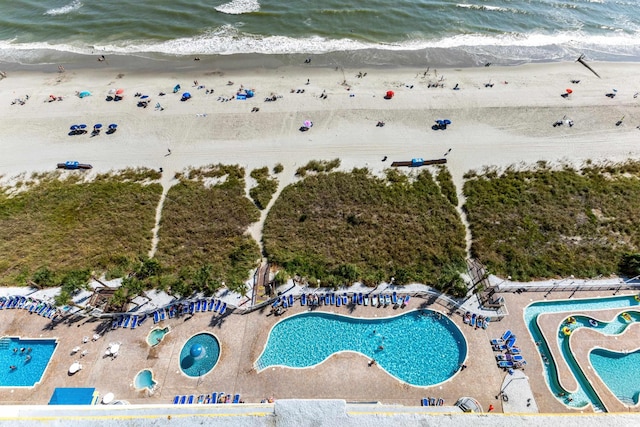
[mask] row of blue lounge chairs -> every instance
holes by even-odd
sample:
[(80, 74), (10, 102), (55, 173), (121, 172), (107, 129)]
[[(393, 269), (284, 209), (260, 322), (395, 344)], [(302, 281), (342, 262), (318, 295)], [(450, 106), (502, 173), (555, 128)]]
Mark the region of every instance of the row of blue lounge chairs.
[(195, 301), (175, 303), (155, 311), (153, 314), (154, 323), (157, 323), (166, 319), (167, 318), (173, 318), (180, 315), (194, 314), (201, 312), (212, 312), (224, 315), (227, 310), (227, 303), (219, 299), (210, 298), (212, 299), (202, 299)]
[(59, 316), (59, 312), (55, 306), (43, 301), (23, 296), (11, 296), (7, 297), (3, 296), (0, 299), (0, 309), (23, 309), (28, 311), (53, 320)]
[(235, 394), (233, 397), (229, 394), (222, 392), (218, 393), (209, 394), (198, 395), (197, 399), (194, 395), (185, 396), (187, 395), (177, 395), (174, 397), (173, 404), (212, 404), (233, 403), (235, 404), (240, 403), (240, 394)]
[[(353, 293), (350, 297), (347, 293), (339, 294), (333, 293), (321, 293), (301, 294), (299, 299), (302, 306), (334, 305), (338, 307), (349, 304), (379, 307), (392, 305), (404, 308), (408, 303), (410, 298), (409, 295), (403, 296), (398, 296), (396, 292), (389, 294), (374, 294)], [(272, 304), (273, 307), (283, 306), (285, 308), (293, 306), (295, 297), (291, 295), (278, 297)]]
[(428, 398), (423, 398), (421, 401), (422, 406), (443, 406), (444, 404), (444, 399), (442, 398), (426, 397)]
[(148, 317), (146, 313), (139, 315), (122, 315), (112, 321), (112, 329), (116, 329), (121, 327), (126, 328), (131, 327), (129, 328), (134, 329), (138, 326), (141, 326)]

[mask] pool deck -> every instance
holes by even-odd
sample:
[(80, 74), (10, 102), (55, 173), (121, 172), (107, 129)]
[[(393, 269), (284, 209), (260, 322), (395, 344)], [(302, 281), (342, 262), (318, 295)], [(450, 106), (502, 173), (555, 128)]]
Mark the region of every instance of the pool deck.
[[(462, 396), (476, 397), (486, 411), (491, 403), (497, 412), (503, 411), (502, 400), (497, 399), (507, 374), (496, 366), (495, 357), (488, 340), (499, 337), (506, 329), (511, 329), (518, 337), (517, 343), (528, 363), (525, 371), (537, 409), (546, 413), (577, 412), (562, 404), (551, 394), (544, 380), (542, 362), (524, 323), (522, 311), (525, 306), (534, 301), (543, 299), (543, 293), (529, 292), (521, 294), (505, 293), (504, 298), (511, 314), (501, 321), (491, 323), (487, 330), (475, 329), (463, 324), (461, 316), (453, 314), (451, 318), (465, 335), (468, 347), (467, 367), (442, 384), (426, 388), (410, 386), (395, 379), (376, 366), (368, 367), (369, 359), (356, 353), (339, 353), (314, 368), (303, 369), (271, 368), (257, 373), (253, 365), (264, 348), (271, 327), (283, 318), (307, 310), (298, 303), (281, 317), (269, 315), (269, 307), (245, 315), (229, 312), (223, 317), (203, 313), (166, 320), (155, 326), (150, 319), (135, 330), (125, 329), (110, 330), (110, 323), (83, 320), (53, 324), (49, 320), (22, 310), (0, 310), (0, 336), (18, 336), (36, 338), (58, 337), (59, 344), (41, 384), (33, 388), (0, 388), (0, 401), (4, 404), (46, 404), (56, 387), (95, 387), (101, 396), (112, 391), (116, 399), (128, 401), (135, 404), (170, 403), (175, 395), (198, 395), (214, 392), (239, 393), (244, 401), (254, 403), (271, 396), (277, 399), (343, 399), (349, 402), (378, 402), (418, 407), (423, 397), (442, 397), (449, 406)], [(190, 378), (179, 371), (179, 356), (182, 346), (189, 337), (203, 331), (213, 333), (221, 343), (221, 355), (217, 366), (209, 373), (199, 378)], [(417, 308), (429, 308), (448, 315), (446, 308), (427, 299), (413, 296), (408, 308), (403, 309), (364, 307), (319, 307), (317, 311), (371, 318), (392, 316)], [(600, 338), (588, 335), (594, 331), (576, 331), (575, 340), (581, 343), (574, 348), (580, 364), (596, 340), (603, 347), (616, 349), (602, 344)], [(142, 369), (151, 369), (158, 386), (153, 394), (136, 390), (133, 384), (135, 375)], [(147, 335), (153, 328), (171, 326), (171, 331), (158, 346), (150, 347), (146, 341)], [(640, 332), (640, 325), (636, 325), (614, 343), (636, 349)], [(597, 378), (592, 380), (610, 410), (627, 412), (629, 408), (603, 395), (606, 389)], [(110, 342), (122, 343), (117, 359), (104, 356)], [(542, 328), (545, 335), (557, 331), (558, 320), (549, 317), (550, 326)], [(73, 376), (68, 375), (68, 368), (77, 359), (84, 368)], [(76, 345), (89, 352), (85, 357), (70, 354)], [(83, 336), (92, 337), (95, 332), (103, 334), (100, 339), (83, 344)], [(596, 297), (594, 292), (575, 293), (574, 297)], [(559, 292), (552, 295), (553, 299), (570, 296)], [(566, 373), (560, 372), (564, 384)], [(639, 411), (637, 406), (630, 411)]]

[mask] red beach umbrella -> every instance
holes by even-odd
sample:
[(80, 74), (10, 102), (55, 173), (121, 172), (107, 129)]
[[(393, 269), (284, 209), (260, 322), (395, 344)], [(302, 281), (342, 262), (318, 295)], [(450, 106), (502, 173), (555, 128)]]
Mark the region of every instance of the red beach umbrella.
[(116, 92), (117, 95), (119, 95), (123, 94), (124, 90), (125, 89), (118, 89)]
[(572, 89), (568, 88), (566, 89), (566, 93), (571, 94), (573, 92)]
[(389, 91), (386, 92), (385, 99), (389, 99), (394, 98), (392, 97), (396, 94), (394, 92), (389, 90)]

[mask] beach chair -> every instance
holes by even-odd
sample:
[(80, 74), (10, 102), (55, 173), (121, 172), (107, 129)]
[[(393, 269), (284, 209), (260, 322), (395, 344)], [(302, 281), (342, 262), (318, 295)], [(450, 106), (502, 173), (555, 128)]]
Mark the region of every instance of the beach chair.
[(339, 296), (336, 300), (336, 307), (339, 307), (343, 304), (341, 304), (342, 298), (340, 297)]
[(224, 315), (226, 311), (227, 307), (227, 303), (225, 302), (224, 301), (220, 308), (219, 313), (220, 315)]
[(516, 337), (513, 335), (506, 341), (506, 345), (508, 349), (509, 348), (513, 347), (516, 341)]
[(129, 315), (125, 316), (123, 322), (122, 327), (126, 328), (129, 327), (130, 322), (131, 318), (131, 316), (127, 316)]
[(166, 319), (166, 312), (164, 308), (160, 310), (160, 320), (163, 321)]
[(510, 330), (506, 330), (504, 334), (502, 335), (501, 339), (506, 342), (512, 335), (512, 332)]
[(387, 294), (385, 297), (385, 305), (390, 305), (391, 303), (391, 296)]
[(503, 345), (505, 344), (503, 340), (499, 339), (491, 339), (490, 342), (492, 346), (495, 345)]
[[(217, 299), (219, 300), (216, 300), (214, 307), (214, 311), (218, 312), (221, 302), (221, 300)], [(278, 300), (279, 302), (279, 299)]]
[(186, 395), (182, 395), (180, 398), (180, 400), (179, 404), (185, 404), (186, 402), (187, 397)]
[(119, 320), (115, 319), (112, 321), (112, 325), (111, 329), (114, 330), (118, 328), (118, 321)]
[(154, 323), (154, 324), (159, 322), (160, 318), (159, 320), (159, 315), (158, 311), (154, 311), (153, 315)]
[(342, 299), (343, 299), (342, 304), (346, 306), (348, 303), (348, 297), (347, 293), (344, 293)]
[(410, 296), (408, 295), (406, 295), (401, 306), (401, 308), (403, 308), (407, 306), (409, 302), (410, 298)]
[(174, 398), (173, 403), (174, 405), (179, 404), (180, 399), (180, 395), (176, 395)]
[(511, 361), (499, 361), (498, 363), (498, 367), (507, 369), (508, 368), (513, 368), (514, 366), (513, 362)]
[(207, 310), (207, 301), (208, 300), (204, 299), (202, 300), (201, 301), (201, 312), (206, 312)]
[(213, 394), (212, 392), (211, 402), (209, 403), (214, 404), (216, 404), (217, 403), (217, 399), (218, 393), (214, 392)]
[(187, 400), (187, 404), (192, 404), (194, 403), (194, 399), (195, 399), (194, 395), (189, 395), (188, 399)]
[(307, 302), (307, 298), (305, 293), (303, 293), (302, 295), (301, 293), (300, 302), (301, 306), (305, 306)]
[(288, 302), (290, 307), (293, 307), (294, 303), (294, 297), (291, 293), (288, 298)]
[(392, 302), (395, 306), (398, 303), (397, 294), (395, 291), (392, 293), (391, 300), (392, 298)]
[(429, 399), (427, 398), (423, 398), (421, 401), (421, 403), (423, 407), (428, 406), (429, 406)]
[(138, 316), (136, 315), (132, 317), (131, 325), (131, 329), (135, 329), (138, 325)]
[(207, 311), (209, 312), (213, 311), (213, 308), (215, 303), (215, 299), (210, 299), (208, 304)]
[(363, 303), (363, 295), (364, 294), (360, 293), (358, 295), (357, 303), (358, 305), (362, 305)]
[(330, 305), (331, 303), (331, 301), (330, 294), (326, 293), (328, 294), (325, 294), (324, 299), (324, 304), (326, 305)]
[(140, 317), (138, 321), (138, 326), (142, 326), (142, 325), (147, 318), (149, 316), (146, 313), (141, 316)]
[(237, 404), (239, 403), (240, 399), (240, 394), (235, 394), (233, 399), (232, 403)]

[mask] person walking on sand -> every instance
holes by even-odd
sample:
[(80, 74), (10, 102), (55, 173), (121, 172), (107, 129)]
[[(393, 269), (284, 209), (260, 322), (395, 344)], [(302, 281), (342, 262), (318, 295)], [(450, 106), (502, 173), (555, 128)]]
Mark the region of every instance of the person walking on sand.
[(172, 154), (171, 150), (172, 149), (168, 148), (168, 151), (166, 155), (164, 156), (166, 157)]

